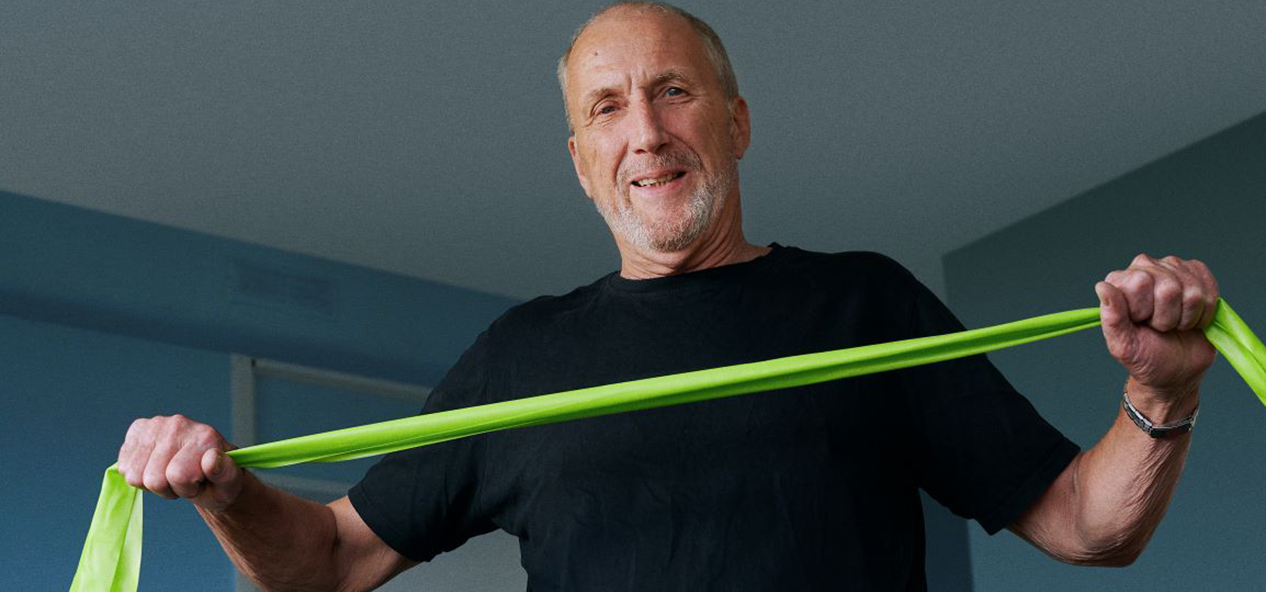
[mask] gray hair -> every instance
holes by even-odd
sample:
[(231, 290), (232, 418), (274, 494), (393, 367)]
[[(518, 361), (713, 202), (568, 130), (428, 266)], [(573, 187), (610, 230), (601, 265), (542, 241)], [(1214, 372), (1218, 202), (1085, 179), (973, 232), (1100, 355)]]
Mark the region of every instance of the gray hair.
[[(564, 101), (565, 115), (567, 111), (567, 75), (566, 71), (570, 55), (577, 40), (584, 31), (599, 18), (613, 9), (627, 7), (679, 16), (686, 20), (702, 41), (706, 54), (716, 73), (727, 99), (733, 99), (739, 96), (737, 81), (728, 55), (720, 38), (708, 24), (681, 8), (658, 2), (633, 0), (616, 2), (594, 14), (574, 33), (566, 50), (558, 60), (557, 69), (557, 77)], [(568, 130), (572, 129), (569, 115), (567, 120)]]

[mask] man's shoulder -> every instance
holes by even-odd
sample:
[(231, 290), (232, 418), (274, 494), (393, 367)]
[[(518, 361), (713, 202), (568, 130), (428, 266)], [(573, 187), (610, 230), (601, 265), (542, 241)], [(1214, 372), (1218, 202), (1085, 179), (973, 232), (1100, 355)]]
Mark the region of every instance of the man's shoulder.
[(846, 268), (877, 273), (908, 273), (902, 265), (894, 259), (879, 252), (859, 250), (851, 251), (827, 252), (811, 251), (792, 246), (781, 247), (789, 253), (788, 260), (814, 265)]
[(780, 262), (780, 269), (786, 273), (811, 276), (823, 281), (845, 284), (855, 287), (868, 287), (891, 286), (909, 287), (917, 282), (913, 275), (902, 265), (892, 258), (881, 253), (870, 251), (819, 252), (805, 250), (794, 247), (782, 247), (787, 254)]
[(491, 324), (490, 331), (505, 336), (519, 335), (525, 332), (532, 332), (568, 319), (574, 315), (582, 314), (593, 306), (601, 291), (601, 285), (608, 277), (604, 276), (598, 280), (560, 295), (545, 295), (539, 296), (510, 308)]

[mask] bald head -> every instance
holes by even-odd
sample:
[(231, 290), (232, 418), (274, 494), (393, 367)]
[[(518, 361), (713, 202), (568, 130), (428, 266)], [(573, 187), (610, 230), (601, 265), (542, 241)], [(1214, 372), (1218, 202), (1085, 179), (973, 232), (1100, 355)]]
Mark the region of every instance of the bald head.
[(569, 130), (572, 130), (571, 106), (568, 102), (568, 71), (571, 55), (577, 42), (588, 28), (597, 22), (606, 18), (633, 17), (643, 14), (658, 14), (684, 20), (698, 37), (714, 70), (727, 99), (733, 99), (739, 96), (736, 78), (728, 55), (720, 38), (708, 24), (683, 9), (663, 3), (633, 1), (616, 3), (598, 12), (582, 25), (574, 34), (566, 50), (558, 61), (557, 70), (558, 81), (563, 95)]

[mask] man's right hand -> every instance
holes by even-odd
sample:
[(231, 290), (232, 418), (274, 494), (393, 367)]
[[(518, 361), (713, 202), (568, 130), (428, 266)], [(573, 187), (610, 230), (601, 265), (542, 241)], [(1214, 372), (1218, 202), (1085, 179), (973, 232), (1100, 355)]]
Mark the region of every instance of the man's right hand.
[(212, 512), (222, 511), (234, 502), (241, 491), (247, 475), (225, 452), (234, 448), (211, 426), (193, 421), (181, 415), (137, 419), (130, 427), (118, 456), (118, 469), (130, 485), (148, 490), (169, 499), (186, 498), (202, 509)]

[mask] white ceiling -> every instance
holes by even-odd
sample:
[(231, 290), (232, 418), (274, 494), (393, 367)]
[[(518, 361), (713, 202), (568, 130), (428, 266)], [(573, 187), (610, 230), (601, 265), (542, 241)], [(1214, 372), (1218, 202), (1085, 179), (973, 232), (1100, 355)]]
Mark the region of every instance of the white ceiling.
[[(519, 297), (569, 289), (619, 265), (605, 228), (573, 179), (553, 64), (574, 28), (599, 5), (556, 2), (298, 2), (150, 1), (73, 3), (8, 0), (0, 8), (0, 189), (413, 276)], [(1266, 110), (1266, 2), (1148, 0), (840, 2), (789, 4), (745, 1), (682, 4), (712, 23), (727, 43), (754, 117), (754, 145), (741, 166), (749, 238), (826, 250), (871, 249), (892, 253), (939, 286), (939, 257), (946, 251)]]

